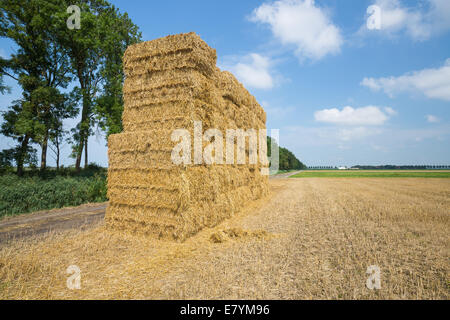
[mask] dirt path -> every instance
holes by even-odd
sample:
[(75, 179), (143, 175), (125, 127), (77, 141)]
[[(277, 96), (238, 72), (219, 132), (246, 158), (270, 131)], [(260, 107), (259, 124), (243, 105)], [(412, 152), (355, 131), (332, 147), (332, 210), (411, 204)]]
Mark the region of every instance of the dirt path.
[(302, 171), (293, 171), (291, 172), (284, 173), (280, 174), (272, 175), (268, 178), (273, 179), (282, 179), (289, 178), (291, 176), (301, 172)]
[(107, 203), (94, 203), (92, 204), (86, 204), (76, 207), (57, 209), (47, 211), (43, 211), (11, 217), (7, 217), (0, 221), (0, 243), (10, 239), (14, 239), (44, 234), (53, 231), (58, 231), (78, 228), (76, 229), (84, 230), (91, 227), (96, 226), (103, 221), (104, 216)]

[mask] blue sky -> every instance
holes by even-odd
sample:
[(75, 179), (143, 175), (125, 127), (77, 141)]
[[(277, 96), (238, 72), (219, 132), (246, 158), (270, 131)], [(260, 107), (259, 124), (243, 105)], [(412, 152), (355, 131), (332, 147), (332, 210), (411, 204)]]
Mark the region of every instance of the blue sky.
[[(111, 2), (123, 12), (127, 12), (143, 33), (143, 40), (150, 40), (172, 34), (194, 31), (212, 47), (217, 50), (219, 67), (232, 72), (256, 98), (267, 112), (267, 127), (280, 129), (280, 144), (292, 150), (306, 165), (405, 164), (450, 164), (450, 0), (433, 0), (411, 1), (388, 0), (346, 1), (341, 0), (231, 1), (174, 1), (116, 0)], [(90, 141), (90, 160), (107, 166), (106, 146), (102, 133), (98, 132)], [(5, 110), (11, 101), (20, 96), (20, 92), (16, 89), (9, 95), (0, 96), (0, 109)], [(0, 38), (0, 55), (7, 56), (14, 50), (10, 41)], [(11, 141), (1, 136), (0, 149), (12, 146)], [(66, 157), (71, 148), (66, 145), (64, 161), (66, 165), (74, 162)], [(367, 20), (378, 22), (372, 30), (367, 28)], [(367, 13), (368, 6), (376, 5), (376, 14)], [(65, 124), (72, 127), (77, 120), (70, 120)]]

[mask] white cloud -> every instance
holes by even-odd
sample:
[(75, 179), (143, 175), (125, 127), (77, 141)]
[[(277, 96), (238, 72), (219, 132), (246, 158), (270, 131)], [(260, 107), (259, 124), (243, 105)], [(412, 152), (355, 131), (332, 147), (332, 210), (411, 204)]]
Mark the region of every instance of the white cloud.
[(227, 67), (246, 87), (250, 87), (258, 89), (271, 89), (274, 85), (274, 80), (270, 72), (271, 62), (270, 58), (261, 55), (256, 53), (252, 53), (239, 59), (242, 61), (228, 67)]
[(432, 123), (436, 123), (440, 122), (440, 119), (437, 117), (433, 115), (426, 115), (427, 122)]
[(425, 40), (438, 33), (446, 31), (450, 28), (450, 23), (448, 18), (450, 15), (450, 1), (446, 0), (430, 0), (426, 1), (427, 9), (419, 8), (410, 8), (405, 6), (398, 0), (376, 0), (371, 4), (378, 6), (381, 10), (381, 31), (391, 36), (399, 33), (404, 32), (412, 38), (416, 40)]
[(329, 54), (334, 54), (339, 52), (343, 41), (339, 28), (333, 24), (327, 13), (321, 8), (315, 5), (314, 0), (281, 0), (270, 4), (266, 3), (255, 9), (250, 17), (250, 21), (269, 24), (274, 37), (279, 40), (283, 45), (296, 45), (296, 54), (301, 58), (307, 58), (315, 60), (320, 59)]
[(427, 69), (411, 72), (398, 77), (370, 78), (364, 78), (361, 84), (375, 91), (382, 90), (392, 98), (397, 93), (408, 91), (411, 92), (419, 92), (430, 98), (445, 100), (450, 102), (450, 59), (447, 59), (443, 67), (435, 69)]
[(391, 108), (388, 107), (384, 109), (390, 110), (385, 113), (377, 106), (369, 106), (358, 108), (352, 108), (351, 106), (347, 106), (340, 110), (336, 108), (320, 110), (315, 112), (314, 116), (316, 121), (321, 122), (330, 123), (340, 125), (381, 125), (388, 120), (390, 115), (394, 114), (396, 112)]
[(402, 6), (398, 0), (378, 0), (374, 3), (381, 8), (381, 30), (391, 34), (403, 30), (407, 32), (412, 37), (416, 39), (424, 39), (430, 37), (430, 27), (423, 22), (424, 18), (421, 12), (410, 9)]
[(389, 107), (385, 107), (384, 109), (387, 114), (392, 116), (397, 115), (397, 110), (396, 112), (393, 108)]

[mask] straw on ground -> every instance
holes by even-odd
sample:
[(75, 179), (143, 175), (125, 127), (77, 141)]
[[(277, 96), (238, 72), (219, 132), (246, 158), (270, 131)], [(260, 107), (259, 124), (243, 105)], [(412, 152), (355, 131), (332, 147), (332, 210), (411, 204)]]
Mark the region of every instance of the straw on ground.
[[(0, 249), (0, 297), (18, 299), (70, 299), (156, 298), (171, 299), (308, 299), (313, 298), (332, 299), (449, 299), (449, 275), (450, 179), (387, 178), (373, 179), (306, 178), (271, 180), (271, 196), (251, 203), (245, 211), (211, 229), (205, 229), (183, 243), (174, 243), (137, 236), (108, 232), (102, 227), (83, 232), (68, 232), (52, 236), (45, 240), (30, 240), (12, 243)], [(379, 266), (381, 274), (381, 290), (370, 290), (366, 288), (367, 268), (372, 265)], [(72, 264), (81, 269), (81, 290), (68, 290), (66, 270)], [(217, 233), (227, 235), (218, 242), (213, 235)]]

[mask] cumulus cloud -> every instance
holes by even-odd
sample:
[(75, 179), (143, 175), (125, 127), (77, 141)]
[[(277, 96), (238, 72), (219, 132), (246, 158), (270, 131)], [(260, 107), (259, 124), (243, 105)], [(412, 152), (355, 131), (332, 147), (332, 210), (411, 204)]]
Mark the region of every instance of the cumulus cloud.
[(239, 62), (227, 67), (230, 71), (234, 73), (239, 80), (247, 87), (259, 89), (271, 89), (274, 85), (274, 79), (270, 72), (271, 65), (272, 63), (269, 57), (266, 57), (256, 53), (252, 53), (240, 58)]
[(334, 25), (325, 10), (317, 6), (313, 0), (282, 0), (272, 3), (267, 3), (263, 4), (254, 10), (250, 18), (251, 21), (259, 23), (268, 24), (275, 38), (285, 45), (294, 45), (296, 48), (296, 54), (301, 58), (307, 58), (315, 60), (320, 59), (329, 54), (334, 54), (339, 52), (343, 41), (340, 29)]
[(432, 123), (436, 123), (440, 122), (440, 119), (437, 117), (433, 115), (426, 115), (427, 122)]
[(375, 91), (382, 90), (391, 97), (400, 92), (419, 92), (430, 98), (445, 100), (450, 102), (450, 59), (448, 59), (442, 67), (434, 69), (426, 69), (418, 71), (414, 71), (398, 77), (368, 78), (364, 78), (361, 84)]
[(450, 29), (450, 22), (448, 18), (450, 15), (450, 1), (446, 0), (426, 0), (427, 8), (412, 8), (404, 6), (399, 0), (377, 0), (372, 3), (380, 8), (381, 21), (380, 30), (387, 34), (392, 35), (404, 32), (412, 38), (416, 40), (425, 40), (429, 38), (433, 35)]
[(375, 106), (369, 106), (358, 108), (354, 108), (350, 106), (347, 106), (340, 110), (336, 108), (320, 110), (315, 112), (314, 116), (316, 121), (340, 125), (360, 126), (363, 125), (381, 125), (386, 122), (390, 118), (388, 117), (396, 112), (391, 108), (385, 108), (390, 111), (383, 112), (379, 107)]

